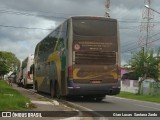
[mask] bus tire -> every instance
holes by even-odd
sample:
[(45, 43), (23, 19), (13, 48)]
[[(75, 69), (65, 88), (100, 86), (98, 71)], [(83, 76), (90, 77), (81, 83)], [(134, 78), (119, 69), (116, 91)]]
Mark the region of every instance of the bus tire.
[(50, 90), (51, 98), (55, 98), (55, 89), (51, 81), (50, 86)]
[(60, 94), (60, 89), (58, 83), (56, 83), (55, 86), (55, 94), (56, 98), (60, 99), (61, 95)]
[(27, 88), (27, 85), (25, 79), (24, 80), (24, 88)]
[(39, 93), (37, 81), (35, 81), (35, 89), (37, 93)]
[(99, 96), (101, 97), (97, 97), (95, 98), (97, 102), (101, 102), (105, 97), (106, 96)]
[(97, 99), (96, 97), (96, 100), (97, 102), (101, 102), (103, 98), (98, 97)]

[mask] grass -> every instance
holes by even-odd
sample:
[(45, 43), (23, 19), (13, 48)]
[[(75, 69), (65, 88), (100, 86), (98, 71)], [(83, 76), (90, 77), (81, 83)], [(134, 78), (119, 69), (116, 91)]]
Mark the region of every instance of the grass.
[(4, 111), (15, 110), (25, 110), (28, 108), (25, 108), (25, 105), (28, 101), (28, 103), (30, 102), (29, 98), (26, 97), (21, 95), (21, 93), (9, 86), (6, 81), (2, 80), (0, 80), (0, 111)]
[(160, 103), (160, 96), (154, 96), (140, 95), (136, 94), (127, 92), (119, 92), (121, 93), (115, 96), (126, 98), (138, 100), (152, 102)]

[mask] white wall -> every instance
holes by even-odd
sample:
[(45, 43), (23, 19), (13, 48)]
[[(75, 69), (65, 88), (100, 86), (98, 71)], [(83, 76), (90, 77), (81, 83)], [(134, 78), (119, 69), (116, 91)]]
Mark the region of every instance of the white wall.
[(129, 92), (133, 93), (137, 93), (138, 91), (138, 80), (130, 80), (124, 79), (126, 80), (121, 81), (121, 91)]

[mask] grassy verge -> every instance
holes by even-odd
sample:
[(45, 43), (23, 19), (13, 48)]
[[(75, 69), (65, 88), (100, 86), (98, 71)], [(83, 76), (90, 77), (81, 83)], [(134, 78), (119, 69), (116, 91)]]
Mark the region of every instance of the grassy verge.
[(30, 102), (29, 98), (22, 96), (21, 93), (9, 86), (6, 81), (0, 80), (0, 111), (16, 110), (23, 110), (27, 109), (25, 107), (26, 102)]
[(116, 96), (120, 97), (132, 99), (138, 100), (145, 101), (153, 102), (160, 103), (160, 96), (150, 96), (142, 95), (138, 95), (133, 93), (125, 92), (120, 92), (120, 94)]

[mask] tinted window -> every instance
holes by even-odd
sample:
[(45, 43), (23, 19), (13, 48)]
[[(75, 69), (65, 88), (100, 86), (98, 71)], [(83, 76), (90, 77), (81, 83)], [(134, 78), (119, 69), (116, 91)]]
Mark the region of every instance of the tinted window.
[(74, 35), (89, 36), (115, 36), (117, 33), (117, 22), (115, 21), (104, 19), (103, 20), (99, 19), (87, 19), (81, 20), (77, 19), (73, 19), (73, 31)]
[(66, 39), (67, 33), (67, 22), (68, 21), (64, 22), (63, 26), (62, 33), (61, 37), (64, 39)]
[(66, 41), (67, 37), (67, 22), (64, 22), (64, 25), (63, 23), (61, 27), (63, 28), (60, 29), (61, 33), (59, 34), (58, 43), (57, 50), (62, 50), (65, 46)]

